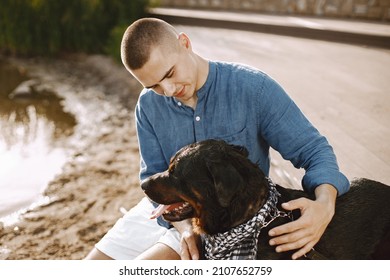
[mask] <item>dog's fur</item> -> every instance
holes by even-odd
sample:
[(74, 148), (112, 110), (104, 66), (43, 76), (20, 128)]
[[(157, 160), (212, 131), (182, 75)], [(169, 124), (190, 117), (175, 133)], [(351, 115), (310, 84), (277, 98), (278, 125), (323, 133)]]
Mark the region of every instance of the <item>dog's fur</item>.
[[(245, 148), (226, 144), (224, 141), (212, 140), (207, 140), (189, 145), (181, 149), (172, 159), (168, 170), (150, 177), (142, 183), (142, 187), (148, 197), (158, 203), (167, 205), (179, 202), (188, 202), (190, 206), (163, 215), (164, 219), (171, 221), (178, 221), (192, 217), (194, 227), (199, 234), (213, 234), (225, 231), (250, 219), (266, 201), (268, 193), (268, 184), (263, 172), (247, 158), (248, 154)], [(366, 179), (352, 180), (350, 192), (337, 198), (335, 215), (319, 242), (315, 245), (315, 250), (329, 259), (390, 259), (390, 187), (381, 183)], [(268, 232), (271, 228), (290, 221), (287, 217), (274, 220), (267, 228), (262, 229), (258, 243), (258, 259), (290, 259), (293, 252), (277, 253), (268, 243), (269, 239)], [(277, 185), (277, 190), (281, 194), (280, 203), (301, 197), (315, 198), (302, 191), (289, 189)], [(299, 211), (293, 215), (299, 218)]]

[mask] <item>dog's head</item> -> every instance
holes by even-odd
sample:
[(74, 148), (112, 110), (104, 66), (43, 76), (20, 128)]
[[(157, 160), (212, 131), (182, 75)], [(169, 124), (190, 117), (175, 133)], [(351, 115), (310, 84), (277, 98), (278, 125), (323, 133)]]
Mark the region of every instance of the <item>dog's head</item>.
[(151, 200), (166, 206), (159, 209), (164, 213), (157, 213), (156, 217), (161, 214), (165, 220), (172, 222), (192, 218), (196, 231), (211, 234), (225, 231), (236, 225), (246, 221), (264, 204), (268, 191), (266, 178), (261, 170), (247, 158), (248, 153), (245, 148), (228, 144), (219, 140), (206, 140), (183, 147), (172, 157), (168, 170), (154, 175), (143, 181), (141, 186), (145, 193)]

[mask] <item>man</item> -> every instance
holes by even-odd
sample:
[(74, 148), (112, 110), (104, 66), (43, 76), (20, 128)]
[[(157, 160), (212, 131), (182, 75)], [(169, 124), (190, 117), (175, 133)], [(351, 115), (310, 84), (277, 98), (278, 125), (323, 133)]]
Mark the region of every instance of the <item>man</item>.
[[(302, 180), (303, 187), (306, 191), (315, 193), (316, 200), (300, 199), (288, 202), (282, 206), (287, 210), (300, 209), (303, 216), (297, 220), (273, 229), (269, 234), (273, 237), (270, 242), (278, 251), (297, 250), (293, 256), (294, 260), (309, 252), (318, 241), (333, 217), (336, 197), (348, 191), (349, 183), (346, 177), (339, 171), (335, 155), (327, 140), (314, 128), (280, 86), (264, 73), (248, 66), (230, 63), (209, 61), (193, 52), (190, 40), (186, 34), (177, 32), (171, 25), (158, 19), (146, 18), (137, 21), (128, 28), (123, 37), (121, 49), (122, 60), (126, 68), (144, 87), (136, 107), (136, 120), (141, 159), (140, 180), (168, 168), (169, 160), (181, 147), (194, 142), (211, 138), (224, 140), (232, 144), (245, 146), (249, 151), (250, 159), (258, 164), (265, 174), (269, 173), (269, 151), (270, 145), (280, 152), (284, 158), (289, 160), (298, 168), (304, 168), (306, 172)], [(155, 207), (145, 198), (122, 218), (117, 223), (95, 247), (86, 259), (103, 259), (107, 258), (122, 259), (199, 259), (199, 237), (194, 234), (189, 220), (176, 223), (170, 228), (159, 226), (155, 220), (148, 219)]]

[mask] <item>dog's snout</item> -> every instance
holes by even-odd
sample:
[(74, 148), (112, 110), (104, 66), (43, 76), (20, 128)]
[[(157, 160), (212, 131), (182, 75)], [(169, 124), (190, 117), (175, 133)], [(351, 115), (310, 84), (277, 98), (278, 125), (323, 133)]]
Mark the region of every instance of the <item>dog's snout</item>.
[(143, 191), (146, 191), (150, 188), (151, 182), (150, 178), (148, 178), (144, 180), (141, 182), (141, 187)]
[(148, 193), (148, 191), (152, 191), (156, 186), (161, 184), (166, 178), (167, 180), (167, 172), (160, 172), (162, 173), (157, 173), (145, 179), (141, 182), (141, 187), (144, 192)]

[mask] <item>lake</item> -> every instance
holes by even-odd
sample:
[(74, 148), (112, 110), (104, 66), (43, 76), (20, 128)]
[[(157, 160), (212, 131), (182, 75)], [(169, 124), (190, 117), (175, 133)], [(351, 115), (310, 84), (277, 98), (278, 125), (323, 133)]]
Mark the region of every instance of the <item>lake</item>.
[(70, 149), (67, 147), (76, 127), (76, 118), (70, 113), (64, 111), (63, 100), (54, 91), (43, 84), (24, 69), (0, 60), (0, 220), (4, 223), (14, 218), (18, 212), (40, 203), (44, 203), (46, 199), (42, 194), (48, 183), (54, 176), (60, 172), (70, 153)]

